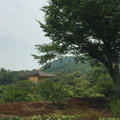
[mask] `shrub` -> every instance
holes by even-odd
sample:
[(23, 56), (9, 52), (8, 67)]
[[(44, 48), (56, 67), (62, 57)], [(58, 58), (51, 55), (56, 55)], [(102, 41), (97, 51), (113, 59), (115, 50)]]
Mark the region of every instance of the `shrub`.
[(14, 102), (29, 101), (36, 101), (41, 100), (41, 97), (39, 93), (37, 93), (37, 85), (29, 81), (25, 80), (19, 82), (18, 83), (4, 86), (0, 86), (0, 103), (9, 102)]
[(120, 118), (120, 100), (115, 100), (111, 102), (111, 110), (114, 117)]
[(47, 80), (45, 81), (41, 83), (40, 82), (39, 91), (41, 96), (44, 100), (48, 101), (52, 101), (54, 103), (52, 104), (57, 104), (61, 103), (65, 100), (68, 95), (68, 90), (64, 87), (66, 86), (61, 85), (56, 83), (51, 80)]
[(106, 96), (104, 97), (112, 97), (115, 93), (115, 87), (113, 82), (108, 74), (103, 74), (99, 76), (97, 82), (97, 91), (102, 94)]

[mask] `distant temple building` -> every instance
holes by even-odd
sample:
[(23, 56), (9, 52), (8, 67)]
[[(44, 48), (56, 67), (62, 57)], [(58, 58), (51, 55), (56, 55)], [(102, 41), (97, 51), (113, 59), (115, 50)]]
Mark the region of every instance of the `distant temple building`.
[(53, 77), (54, 77), (56, 76), (48, 73), (47, 73), (37, 70), (27, 73), (27, 76), (29, 80), (35, 83), (37, 83), (42, 82), (42, 80)]

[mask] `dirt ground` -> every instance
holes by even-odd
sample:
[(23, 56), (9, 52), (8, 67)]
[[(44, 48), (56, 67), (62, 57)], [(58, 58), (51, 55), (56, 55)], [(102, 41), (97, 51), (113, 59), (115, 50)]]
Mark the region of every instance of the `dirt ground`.
[(0, 104), (0, 115), (10, 115), (25, 116), (40, 115), (44, 114), (57, 115), (76, 115), (80, 114), (81, 115), (87, 120), (98, 120), (99, 117), (111, 117), (111, 115), (109, 111), (106, 106), (107, 104), (107, 102), (102, 98), (74, 98), (72, 99), (67, 101), (62, 108), (61, 108), (57, 106), (57, 107), (51, 104), (53, 103), (47, 102), (42, 102), (44, 101), (36, 102), (28, 102), (14, 103)]

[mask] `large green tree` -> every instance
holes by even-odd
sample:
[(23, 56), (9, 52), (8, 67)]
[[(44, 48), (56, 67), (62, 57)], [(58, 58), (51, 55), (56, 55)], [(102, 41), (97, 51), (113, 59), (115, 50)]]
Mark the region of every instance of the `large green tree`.
[(44, 63), (56, 57), (58, 57), (67, 54), (72, 54), (79, 58), (86, 56), (103, 63), (108, 70), (111, 77), (117, 89), (117, 91), (120, 95), (120, 74), (119, 70), (120, 46), (120, 0), (49, 0), (48, 5), (42, 8), (42, 9), (45, 14), (45, 23), (43, 24), (38, 21), (46, 34), (52, 41), (50, 44), (38, 45), (36, 47), (39, 51), (40, 52), (45, 53), (40, 56), (34, 56), (35, 58), (40, 60), (40, 63)]

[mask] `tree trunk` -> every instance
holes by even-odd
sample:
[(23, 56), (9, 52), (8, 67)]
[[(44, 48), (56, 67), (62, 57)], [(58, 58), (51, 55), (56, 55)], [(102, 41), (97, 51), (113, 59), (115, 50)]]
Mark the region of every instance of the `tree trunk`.
[(117, 79), (117, 80), (115, 84), (116, 90), (117, 95), (120, 97), (120, 77), (118, 78)]
[(113, 65), (109, 66), (109, 72), (112, 79), (114, 83), (116, 89), (116, 93), (120, 98), (120, 74), (118, 64), (114, 64), (116, 63), (112, 64)]

